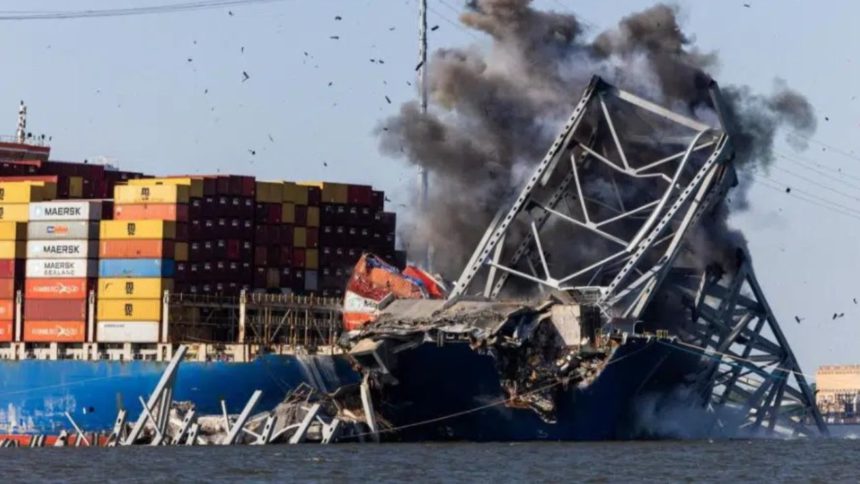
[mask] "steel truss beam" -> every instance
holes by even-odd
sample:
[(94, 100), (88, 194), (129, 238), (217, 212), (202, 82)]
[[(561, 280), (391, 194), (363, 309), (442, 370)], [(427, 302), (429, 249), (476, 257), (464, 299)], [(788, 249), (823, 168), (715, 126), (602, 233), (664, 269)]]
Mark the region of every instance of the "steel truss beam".
[(826, 435), (827, 428), (814, 402), (814, 396), (754, 274), (751, 263), (745, 253), (741, 253), (739, 266), (730, 274), (721, 275), (712, 270), (698, 276), (670, 274), (665, 289), (679, 293), (688, 300), (693, 301), (691, 308), (692, 320), (680, 340), (694, 351), (701, 351), (706, 362), (705, 369), (698, 375), (696, 387), (700, 395), (715, 409), (723, 409), (743, 419), (742, 429), (754, 434), (806, 435), (816, 431)]
[[(502, 293), (511, 276), (535, 284), (542, 290), (577, 291), (592, 285), (600, 286), (600, 302), (607, 312), (616, 316), (638, 318), (674, 258), (685, 233), (714, 200), (726, 180), (733, 180), (726, 162), (730, 156), (729, 139), (724, 130), (667, 110), (632, 94), (615, 88), (594, 77), (562, 130), (513, 203), (500, 211), (485, 233), (450, 295), (451, 300), (470, 294), (473, 281), (483, 278), (483, 295), (495, 299)], [(593, 252), (593, 257), (578, 257), (578, 265), (560, 274), (555, 261), (571, 257), (554, 257), (542, 240), (551, 238), (553, 227), (560, 224), (576, 229), (578, 238), (591, 237), (606, 246)], [(618, 183), (645, 186), (643, 199), (626, 204)], [(593, 193), (595, 180), (589, 169), (605, 170), (598, 183), (610, 183), (612, 194)], [(630, 124), (631, 112), (641, 121), (644, 114), (662, 123), (662, 129), (647, 121)], [(650, 145), (650, 151), (625, 149), (626, 141), (636, 146)], [(719, 113), (719, 90), (713, 84), (714, 110)], [(654, 131), (644, 137), (642, 129)]]

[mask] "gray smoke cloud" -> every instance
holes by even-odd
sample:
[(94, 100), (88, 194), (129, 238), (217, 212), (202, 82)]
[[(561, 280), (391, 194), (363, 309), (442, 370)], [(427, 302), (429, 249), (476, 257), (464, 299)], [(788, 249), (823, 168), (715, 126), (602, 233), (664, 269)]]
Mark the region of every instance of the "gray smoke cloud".
[[(490, 44), (434, 51), (429, 64), (428, 83), (431, 109), (424, 115), (416, 102), (403, 104), (398, 114), (379, 124), (381, 152), (430, 170), (429, 212), (421, 213), (400, 236), (412, 254), (419, 254), (429, 242), (435, 249), (434, 268), (447, 278), (456, 278), (499, 206), (523, 184), (523, 179), (546, 152), (563, 119), (567, 117), (589, 79), (596, 73), (617, 86), (694, 117), (708, 104), (708, 83), (719, 62), (717, 53), (700, 51), (678, 22), (678, 9), (663, 3), (622, 18), (615, 27), (589, 37), (575, 15), (535, 9), (529, 0), (474, 0), (460, 18), (463, 25), (489, 35)], [(734, 141), (738, 165), (766, 165), (774, 159), (772, 149), (777, 133), (786, 128), (807, 138), (816, 128), (813, 108), (803, 96), (779, 80), (770, 94), (753, 93), (747, 86), (721, 86), (737, 125)], [(731, 232), (725, 223), (728, 207), (716, 209), (713, 219), (691, 238), (702, 241), (702, 252), (725, 249), (731, 244), (743, 244), (742, 236)], [(732, 195), (734, 207), (744, 207), (744, 184)]]

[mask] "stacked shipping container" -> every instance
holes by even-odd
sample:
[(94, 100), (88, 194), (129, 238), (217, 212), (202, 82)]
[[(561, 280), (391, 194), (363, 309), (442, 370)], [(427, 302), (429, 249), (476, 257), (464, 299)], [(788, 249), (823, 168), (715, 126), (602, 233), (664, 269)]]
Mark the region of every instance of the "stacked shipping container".
[(150, 343), (159, 341), (163, 305), (162, 292), (172, 289), (177, 260), (187, 260), (187, 224), (174, 220), (187, 209), (190, 189), (187, 185), (161, 183), (154, 181), (150, 184), (117, 186), (114, 193), (114, 213), (118, 220), (101, 221), (100, 231), (97, 335), (100, 342), (119, 342)]
[(27, 231), (27, 222), (29, 218), (29, 203), (52, 199), (56, 193), (56, 184), (46, 181), (38, 180), (34, 181), (10, 181), (0, 182), (0, 224), (2, 224), (0, 247), (0, 292), (0, 341), (12, 341), (14, 337), (15, 300), (17, 291), (21, 289), (26, 271), (25, 266)]
[(29, 222), (26, 247), (27, 261), (27, 273), (24, 295), (24, 340), (31, 342), (81, 342), (85, 341), (88, 318), (88, 297), (97, 273), (98, 222), (102, 217), (105, 207), (110, 207), (110, 202), (98, 201), (55, 201), (31, 203), (29, 207)]

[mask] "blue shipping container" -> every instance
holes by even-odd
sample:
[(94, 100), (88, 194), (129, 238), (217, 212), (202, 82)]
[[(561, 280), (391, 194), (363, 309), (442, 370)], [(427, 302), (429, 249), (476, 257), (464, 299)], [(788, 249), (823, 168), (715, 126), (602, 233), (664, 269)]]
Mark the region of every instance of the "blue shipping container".
[(173, 259), (102, 259), (99, 263), (99, 277), (173, 277), (175, 269), (175, 263)]

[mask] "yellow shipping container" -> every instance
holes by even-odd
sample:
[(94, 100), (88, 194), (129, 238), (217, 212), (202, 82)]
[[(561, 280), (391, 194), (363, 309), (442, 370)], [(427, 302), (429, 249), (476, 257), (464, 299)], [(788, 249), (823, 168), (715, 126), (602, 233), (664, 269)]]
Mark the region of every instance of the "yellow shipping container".
[(173, 290), (173, 280), (160, 278), (100, 278), (98, 282), (97, 298), (101, 300), (120, 299), (118, 300), (141, 299), (160, 299), (163, 295), (164, 290)]
[(293, 246), (298, 248), (302, 248), (306, 247), (307, 243), (307, 233), (305, 227), (294, 227), (293, 236)]
[(159, 184), (150, 180), (148, 184), (122, 185), (116, 186), (114, 190), (114, 199), (116, 204), (157, 203), (188, 203), (190, 194), (190, 187), (186, 185), (166, 184)]
[(305, 249), (305, 268), (310, 269), (318, 269), (319, 265), (319, 258), (317, 249)]
[(348, 204), (348, 185), (339, 183), (323, 183), (321, 190), (321, 203)]
[(83, 198), (83, 177), (73, 176), (69, 178), (69, 198)]
[(282, 207), (282, 223), (287, 224), (291, 224), (295, 223), (295, 205), (292, 203), (284, 203)]
[(0, 259), (26, 258), (26, 241), (10, 241), (0, 241)]
[(176, 237), (176, 222), (157, 220), (140, 220), (136, 221), (114, 220), (104, 220), (100, 222), (100, 238), (104, 240), (113, 239), (172, 239)]
[(274, 182), (256, 181), (256, 201), (263, 203), (279, 203), (283, 201), (283, 183), (279, 182)]
[(162, 298), (152, 299), (122, 300), (104, 299), (98, 302), (97, 307), (97, 320), (122, 321), (152, 321), (161, 319), (162, 302)]
[(25, 203), (43, 201), (52, 199), (51, 192), (56, 196), (56, 184), (42, 181), (19, 181), (15, 182), (0, 182), (0, 203)]
[(144, 186), (159, 185), (176, 186), (176, 185), (189, 187), (189, 197), (202, 198), (204, 195), (204, 185), (203, 180), (189, 177), (168, 177), (166, 178), (136, 179), (128, 180), (127, 184), (133, 186)]
[(284, 182), (282, 189), (283, 194), (282, 201), (302, 205), (308, 205), (308, 187), (291, 182)]
[(2, 221), (0, 224), (0, 240), (8, 241), (21, 240), (27, 240), (27, 224), (23, 222), (7, 221)]
[(27, 222), (29, 219), (29, 203), (0, 203), (0, 221), (4, 221)]
[(320, 214), (319, 207), (309, 206), (307, 209), (307, 221), (306, 223), (308, 227), (319, 227), (320, 223)]
[(176, 242), (174, 249), (174, 258), (176, 261), (183, 262), (188, 260), (188, 256), (189, 252), (188, 243), (182, 242)]

